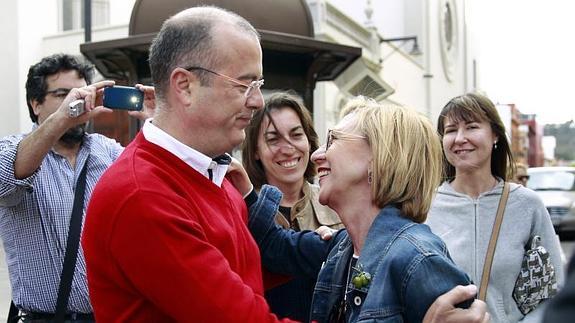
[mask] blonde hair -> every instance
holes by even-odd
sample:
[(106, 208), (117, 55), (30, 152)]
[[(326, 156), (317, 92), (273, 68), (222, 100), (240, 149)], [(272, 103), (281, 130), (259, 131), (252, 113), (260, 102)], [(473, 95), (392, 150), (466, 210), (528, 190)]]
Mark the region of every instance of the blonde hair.
[(384, 105), (363, 97), (358, 97), (348, 102), (342, 111), (343, 115), (352, 113), (355, 118), (355, 131), (366, 136), (373, 155), (371, 192), (376, 205), (381, 208), (387, 205), (396, 204), (401, 210), (403, 215), (420, 224), (425, 221), (436, 189), (440, 183), (442, 172), (442, 148), (437, 134), (431, 122), (424, 116), (412, 109), (395, 105)]

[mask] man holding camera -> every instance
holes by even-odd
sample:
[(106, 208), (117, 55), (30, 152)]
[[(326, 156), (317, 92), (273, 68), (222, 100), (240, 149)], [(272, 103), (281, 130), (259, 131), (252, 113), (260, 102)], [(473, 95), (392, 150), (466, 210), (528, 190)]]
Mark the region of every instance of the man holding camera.
[[(87, 121), (99, 114), (110, 110), (95, 105), (100, 99), (102, 88), (113, 85), (114, 81), (102, 81), (90, 85), (93, 74), (93, 66), (81, 62), (72, 55), (56, 54), (42, 59), (39, 63), (30, 67), (26, 84), (26, 94), (28, 109), (33, 125), (30, 133), (13, 135), (0, 139), (0, 233), (5, 249), (12, 290), (12, 299), (25, 320), (53, 321), (57, 300), (61, 299), (65, 315), (63, 319), (76, 322), (93, 322), (92, 310), (88, 293), (84, 256), (81, 248), (77, 249), (77, 260), (69, 266), (72, 280), (67, 292), (62, 292), (60, 284), (68, 237), (76, 187), (81, 184), (85, 187), (84, 200), (77, 202), (80, 221), (93, 189), (102, 174), (122, 152), (123, 148), (115, 141), (98, 134), (86, 134), (85, 129)], [(79, 180), (80, 174), (85, 167), (85, 180)]]

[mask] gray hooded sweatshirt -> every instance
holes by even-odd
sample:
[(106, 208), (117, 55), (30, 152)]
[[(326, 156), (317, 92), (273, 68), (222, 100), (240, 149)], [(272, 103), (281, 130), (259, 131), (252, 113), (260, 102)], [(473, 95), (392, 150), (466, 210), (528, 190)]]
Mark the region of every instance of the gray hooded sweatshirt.
[[(544, 306), (540, 306), (525, 316), (520, 312), (512, 296), (514, 285), (520, 269), (524, 251), (524, 247), (532, 235), (539, 235), (543, 246), (550, 252), (551, 261), (555, 269), (558, 285), (563, 286), (564, 276), (559, 239), (556, 235), (548, 213), (541, 200), (533, 191), (522, 186), (511, 183), (509, 196), (503, 219), (492, 266), (486, 300), (491, 318), (491, 322), (540, 322)], [(504, 183), (500, 181), (492, 190), (481, 194), (475, 199), (455, 191), (448, 182), (444, 182), (438, 189), (426, 222), (431, 228), (433, 232), (444, 240), (455, 263), (470, 276), (474, 283), (479, 287), (486, 253)]]

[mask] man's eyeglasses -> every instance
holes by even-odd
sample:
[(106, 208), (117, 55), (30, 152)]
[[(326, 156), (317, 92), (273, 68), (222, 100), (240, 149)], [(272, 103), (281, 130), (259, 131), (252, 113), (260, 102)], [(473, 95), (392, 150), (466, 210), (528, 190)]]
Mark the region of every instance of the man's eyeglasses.
[(56, 88), (58, 89), (50, 90), (46, 91), (46, 95), (50, 95), (58, 99), (63, 99), (68, 95), (71, 90), (72, 89), (62, 88)]
[(325, 151), (327, 151), (331, 145), (332, 145), (334, 140), (339, 139), (356, 140), (360, 139), (364, 139), (368, 138), (366, 136), (350, 133), (345, 132), (338, 130), (332, 129), (328, 131), (327, 135)]
[(244, 93), (244, 97), (248, 97), (252, 94), (254, 90), (260, 89), (264, 83), (264, 79), (252, 81), (248, 84), (236, 79), (231, 77), (211, 70), (201, 67), (191, 66), (193, 67), (184, 68), (188, 71), (197, 70), (201, 70), (215, 75), (223, 78), (235, 84), (246, 88)]

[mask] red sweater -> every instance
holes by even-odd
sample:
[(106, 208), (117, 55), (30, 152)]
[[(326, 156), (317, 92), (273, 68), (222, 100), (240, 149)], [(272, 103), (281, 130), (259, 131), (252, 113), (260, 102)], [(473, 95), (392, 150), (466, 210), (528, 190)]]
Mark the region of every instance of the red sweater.
[(96, 319), (101, 322), (170, 322), (273, 322), (278, 320), (271, 314), (263, 296), (262, 275), (259, 251), (247, 228), (247, 209), (241, 196), (226, 179), (220, 188), (182, 161), (164, 149), (147, 141), (140, 133), (102, 177), (95, 188), (88, 208), (82, 242), (86, 259), (89, 290)]

